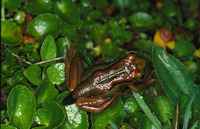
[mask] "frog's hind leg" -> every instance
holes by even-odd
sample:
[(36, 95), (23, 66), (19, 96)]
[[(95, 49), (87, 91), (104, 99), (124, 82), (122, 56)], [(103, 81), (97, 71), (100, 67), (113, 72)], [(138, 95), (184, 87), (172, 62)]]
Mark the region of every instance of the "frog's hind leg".
[(120, 95), (122, 94), (120, 92), (116, 94), (111, 98), (110, 99), (98, 98), (81, 98), (76, 101), (77, 106), (82, 109), (93, 113), (98, 113), (100, 112), (111, 104), (113, 101), (115, 99)]

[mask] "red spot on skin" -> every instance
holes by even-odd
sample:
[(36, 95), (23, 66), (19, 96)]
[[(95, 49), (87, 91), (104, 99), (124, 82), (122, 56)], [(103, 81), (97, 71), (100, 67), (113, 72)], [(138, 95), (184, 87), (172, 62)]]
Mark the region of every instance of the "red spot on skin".
[(17, 36), (19, 33), (18, 29), (17, 31), (16, 29), (13, 34), (15, 35), (13, 36)]
[(32, 43), (35, 44), (36, 42), (33, 37), (29, 36), (23, 36), (22, 41), (24, 44), (26, 40), (27, 40)]

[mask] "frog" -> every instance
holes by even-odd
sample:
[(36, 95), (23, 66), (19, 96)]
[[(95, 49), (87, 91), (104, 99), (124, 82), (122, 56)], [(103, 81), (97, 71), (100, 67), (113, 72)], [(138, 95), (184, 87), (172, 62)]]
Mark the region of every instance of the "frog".
[(75, 47), (77, 42), (77, 38), (70, 52), (70, 55), (68, 55), (68, 49), (66, 46), (66, 59), (65, 72), (66, 84), (68, 89), (72, 94), (73, 98), (76, 99), (76, 104), (79, 108), (92, 113), (99, 113), (103, 110), (107, 108), (115, 102), (116, 98), (123, 94), (119, 91), (122, 87), (127, 86), (135, 91), (138, 91), (142, 88), (137, 86), (133, 84), (140, 79), (144, 74), (144, 70), (147, 64), (147, 60), (132, 53), (130, 53), (126, 56), (109, 63), (101, 64), (95, 66), (88, 70), (83, 72), (83, 66), (81, 61), (79, 57), (74, 57), (75, 53)]

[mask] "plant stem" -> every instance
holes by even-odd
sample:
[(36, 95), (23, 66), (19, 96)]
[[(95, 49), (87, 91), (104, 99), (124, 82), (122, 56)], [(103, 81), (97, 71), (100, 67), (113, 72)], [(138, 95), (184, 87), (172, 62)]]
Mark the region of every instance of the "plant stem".
[(5, 19), (5, 0), (2, 0), (1, 3), (1, 19)]

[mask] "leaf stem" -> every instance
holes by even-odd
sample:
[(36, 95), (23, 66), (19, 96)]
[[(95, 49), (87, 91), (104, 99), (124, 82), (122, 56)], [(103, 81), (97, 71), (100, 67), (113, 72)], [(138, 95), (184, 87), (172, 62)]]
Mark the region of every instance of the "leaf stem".
[(5, 0), (2, 0), (1, 3), (2, 4), (1, 7), (1, 19), (5, 19)]

